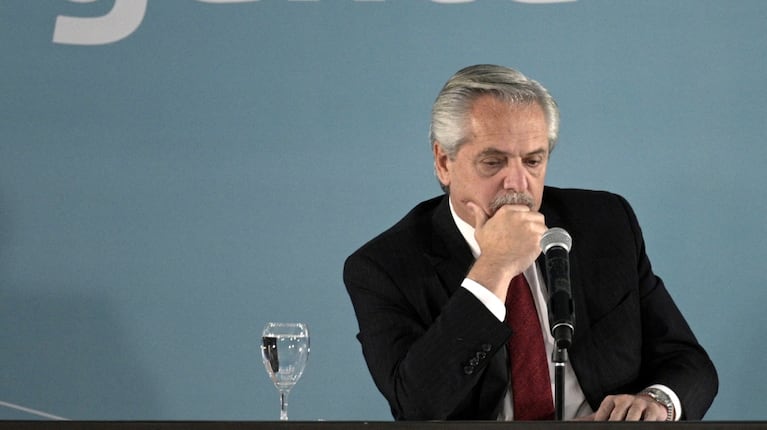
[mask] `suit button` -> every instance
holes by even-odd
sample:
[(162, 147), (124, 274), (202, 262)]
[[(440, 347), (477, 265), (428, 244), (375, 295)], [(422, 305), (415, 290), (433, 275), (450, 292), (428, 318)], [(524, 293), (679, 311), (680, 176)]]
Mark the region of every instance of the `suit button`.
[(481, 360), (485, 358), (486, 358), (486, 353), (481, 351), (476, 353), (476, 357)]
[(479, 363), (479, 359), (476, 357), (469, 359), (469, 364), (472, 366), (477, 366)]
[(468, 365), (463, 368), (464, 372), (466, 375), (470, 375), (474, 373), (474, 366)]
[(482, 344), (481, 347), (482, 351), (483, 351), (486, 353), (491, 351), (492, 350), (492, 346), (493, 345), (485, 343), (487, 344)]

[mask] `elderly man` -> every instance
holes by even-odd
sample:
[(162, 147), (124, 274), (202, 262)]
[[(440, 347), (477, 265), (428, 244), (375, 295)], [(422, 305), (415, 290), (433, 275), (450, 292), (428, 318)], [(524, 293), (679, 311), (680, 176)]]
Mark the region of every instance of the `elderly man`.
[(431, 138), (436, 174), (446, 194), (418, 204), (401, 221), (357, 250), (345, 261), (344, 280), (356, 313), (363, 353), (376, 385), (388, 401), (396, 420), (529, 420), (554, 418), (552, 350), (555, 344), (549, 330), (547, 285), (541, 259), (541, 237), (549, 227), (561, 227), (569, 232), (574, 243), (570, 256), (572, 294), (577, 324), (564, 375), (565, 404), (562, 412), (564, 419), (623, 420), (657, 420), (702, 419), (718, 389), (717, 373), (660, 279), (653, 273), (636, 217), (628, 203), (619, 196), (605, 192), (555, 188), (544, 186), (548, 159), (557, 141), (559, 121), (558, 106), (543, 86), (510, 68), (480, 64), (457, 72), (444, 86), (432, 107)]

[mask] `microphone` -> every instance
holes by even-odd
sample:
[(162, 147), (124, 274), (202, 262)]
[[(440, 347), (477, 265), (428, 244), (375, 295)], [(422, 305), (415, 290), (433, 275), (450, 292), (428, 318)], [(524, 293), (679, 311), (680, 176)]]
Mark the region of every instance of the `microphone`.
[(546, 271), (550, 298), (548, 310), (551, 334), (554, 338), (555, 346), (560, 349), (567, 349), (571, 346), (574, 329), (574, 313), (570, 281), (569, 252), (572, 246), (572, 239), (568, 232), (561, 228), (555, 227), (547, 230), (543, 235), (540, 242), (545, 258)]

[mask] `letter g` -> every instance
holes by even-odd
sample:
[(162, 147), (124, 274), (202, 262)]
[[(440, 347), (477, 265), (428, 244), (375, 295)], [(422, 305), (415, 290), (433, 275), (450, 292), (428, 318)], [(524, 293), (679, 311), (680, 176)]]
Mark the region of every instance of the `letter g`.
[[(148, 0), (114, 0), (114, 7), (105, 15), (97, 17), (74, 17), (61, 15), (57, 16), (53, 36), (53, 43), (80, 45), (97, 45), (113, 43), (130, 35), (140, 26), (145, 14)], [(71, 2), (86, 3), (98, 0), (70, 0)]]

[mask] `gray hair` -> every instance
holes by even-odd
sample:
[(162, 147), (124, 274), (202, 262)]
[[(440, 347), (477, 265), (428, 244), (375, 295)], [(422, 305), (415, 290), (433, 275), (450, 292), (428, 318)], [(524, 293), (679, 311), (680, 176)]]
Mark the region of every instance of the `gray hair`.
[(482, 95), (492, 95), (511, 104), (523, 104), (538, 103), (544, 111), (548, 129), (549, 154), (553, 150), (557, 142), (559, 127), (559, 111), (555, 101), (544, 87), (536, 81), (529, 79), (519, 72), (507, 67), (486, 64), (470, 66), (459, 71), (449, 79), (440, 92), (433, 105), (430, 129), (430, 144), (437, 142), (452, 160), (466, 139), (466, 122), (473, 102)]

